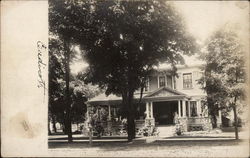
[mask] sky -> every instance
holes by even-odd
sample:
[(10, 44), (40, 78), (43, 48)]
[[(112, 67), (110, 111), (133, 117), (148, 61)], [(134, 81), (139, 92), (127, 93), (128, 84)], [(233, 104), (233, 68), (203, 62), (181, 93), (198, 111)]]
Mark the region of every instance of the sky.
[[(228, 24), (233, 24), (237, 29), (244, 39), (248, 41), (249, 29), (249, 5), (248, 1), (172, 1), (176, 8), (182, 15), (186, 24), (187, 30), (189, 32), (194, 36), (199, 44), (203, 44), (206, 39), (216, 30)], [(87, 64), (81, 61), (78, 61), (71, 65), (71, 69), (74, 74), (83, 69)], [(184, 56), (187, 65), (203, 63), (197, 59), (197, 55), (190, 57)], [(165, 66), (163, 65), (160, 67), (162, 68)], [(192, 61), (192, 63), (189, 62)]]
[(248, 13), (249, 9), (249, 5), (247, 1), (240, 2), (238, 1), (175, 1), (174, 4), (176, 8), (183, 16), (187, 26), (188, 31), (198, 40), (202, 42), (215, 30), (223, 26), (227, 23), (237, 23), (240, 30), (244, 31), (247, 29), (249, 21), (249, 15)]

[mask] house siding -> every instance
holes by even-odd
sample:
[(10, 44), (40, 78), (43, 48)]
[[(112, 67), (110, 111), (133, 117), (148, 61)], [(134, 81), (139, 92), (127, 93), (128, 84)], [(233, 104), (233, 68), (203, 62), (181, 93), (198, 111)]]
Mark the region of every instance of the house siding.
[[(178, 75), (178, 77), (176, 77), (176, 90), (180, 91), (181, 92), (189, 95), (190, 96), (201, 96), (206, 95), (200, 84), (199, 85), (198, 81), (202, 76), (202, 71), (197, 67), (194, 67), (190, 68), (186, 68), (178, 69), (177, 73)], [(189, 89), (185, 89), (183, 86), (183, 74), (185, 74), (186, 73), (191, 73), (192, 75), (192, 88)]]
[(149, 79), (149, 88), (150, 86), (149, 91), (153, 91), (157, 89), (158, 89), (158, 76), (150, 76)]
[[(198, 97), (203, 96), (207, 95), (206, 94), (199, 83), (198, 84), (198, 80), (202, 77), (202, 72), (200, 68), (198, 67), (181, 67), (183, 68), (178, 68), (177, 71), (178, 76), (175, 76), (176, 85), (175, 90), (176, 90), (183, 93), (188, 95), (189, 96)], [(169, 84), (173, 84), (173, 80), (171, 83), (167, 78), (168, 75), (169, 77), (169, 74), (165, 74), (161, 72), (157, 72), (159, 73), (155, 73), (148, 77), (149, 81), (149, 90), (146, 92), (151, 92), (156, 90), (159, 88), (158, 85), (158, 76), (162, 76), (165, 75), (166, 79), (165, 77), (166, 86), (170, 88), (173, 88), (173, 85), (169, 85)], [(186, 73), (191, 73), (192, 75), (192, 88), (186, 89), (183, 86), (183, 74), (185, 74)], [(136, 93), (139, 93), (140, 91), (141, 90), (137, 90)]]

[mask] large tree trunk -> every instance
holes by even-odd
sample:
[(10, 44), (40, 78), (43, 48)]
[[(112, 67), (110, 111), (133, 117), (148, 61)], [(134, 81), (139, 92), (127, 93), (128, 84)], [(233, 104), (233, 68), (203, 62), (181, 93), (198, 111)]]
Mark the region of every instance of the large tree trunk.
[(66, 98), (66, 119), (65, 124), (68, 137), (68, 142), (72, 142), (72, 136), (71, 119), (70, 113), (71, 109), (70, 98), (69, 85), (70, 69), (69, 65), (70, 59), (70, 54), (69, 45), (67, 40), (64, 41), (65, 51), (66, 49), (65, 54), (65, 72), (66, 70), (65, 76), (66, 88), (65, 92)]
[(133, 91), (130, 90), (130, 92), (128, 92), (127, 98), (126, 96), (127, 101), (126, 101), (128, 109), (127, 116), (127, 128), (128, 138), (128, 142), (131, 142), (135, 137), (135, 115), (133, 103)]
[(217, 128), (217, 116), (216, 118), (218, 111), (218, 109), (214, 102), (210, 99), (208, 99), (208, 102), (209, 114), (212, 118), (212, 126), (213, 128)]
[(237, 111), (235, 103), (233, 107), (234, 119), (235, 133), (235, 139), (239, 139), (238, 132), (238, 122), (237, 113), (236, 109)]
[(127, 126), (128, 130), (127, 128), (128, 134), (128, 141), (131, 142), (135, 137), (135, 124), (133, 114), (130, 113), (130, 111), (127, 118), (128, 120), (128, 128)]

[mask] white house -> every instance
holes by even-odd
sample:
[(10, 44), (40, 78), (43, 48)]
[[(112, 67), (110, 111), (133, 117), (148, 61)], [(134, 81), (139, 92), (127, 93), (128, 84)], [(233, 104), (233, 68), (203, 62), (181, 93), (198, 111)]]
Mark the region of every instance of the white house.
[[(142, 103), (137, 109), (138, 114), (136, 122), (137, 126), (145, 125), (160, 126), (164, 126), (173, 125), (176, 123), (175, 118), (178, 118), (179, 123), (183, 125), (185, 131), (196, 130), (210, 130), (212, 127), (210, 118), (208, 115), (208, 110), (204, 103), (204, 100), (207, 94), (201, 89), (201, 85), (198, 84), (197, 80), (201, 78), (202, 74), (201, 65), (194, 65), (192, 66), (179, 66), (177, 70), (177, 76), (173, 76), (169, 73), (167, 68), (163, 69), (158, 69), (148, 77), (147, 85), (143, 93)], [(109, 114), (108, 117), (108, 121), (121, 119), (121, 114), (119, 114), (119, 110), (121, 102), (121, 97), (113, 95), (106, 96), (105, 94), (101, 94), (87, 102), (89, 108), (95, 106), (99, 106), (106, 107)], [(140, 96), (140, 92), (136, 91), (134, 97), (135, 100), (138, 100)], [(217, 123), (220, 127), (221, 121), (221, 114), (219, 111), (219, 115)]]

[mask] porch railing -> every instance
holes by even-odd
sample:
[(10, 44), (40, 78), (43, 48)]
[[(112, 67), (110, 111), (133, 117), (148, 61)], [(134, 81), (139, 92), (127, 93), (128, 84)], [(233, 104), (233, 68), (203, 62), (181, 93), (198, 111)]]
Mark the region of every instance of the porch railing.
[(210, 130), (212, 129), (211, 122), (210, 118), (208, 117), (182, 117), (178, 118), (178, 125), (179, 123), (182, 127), (184, 131), (201, 130)]

